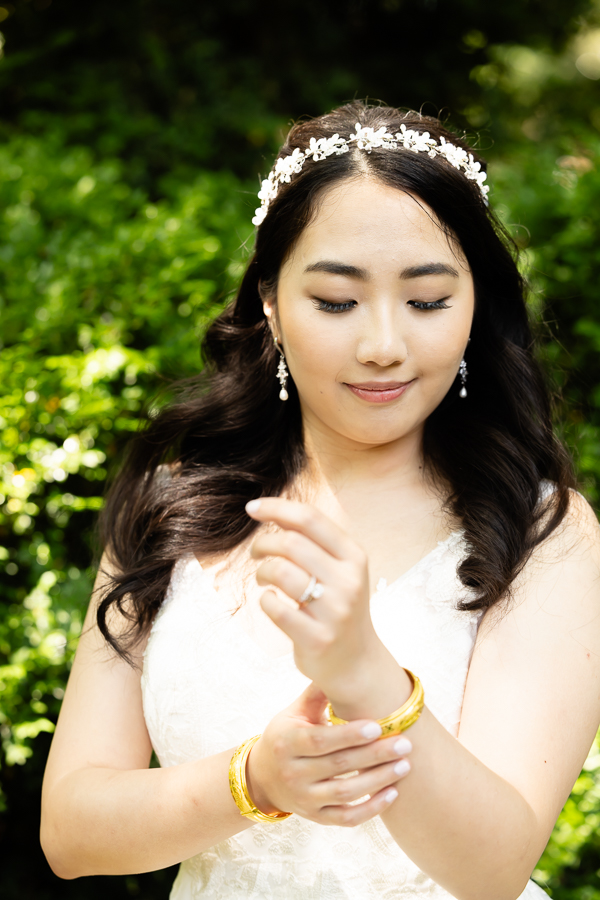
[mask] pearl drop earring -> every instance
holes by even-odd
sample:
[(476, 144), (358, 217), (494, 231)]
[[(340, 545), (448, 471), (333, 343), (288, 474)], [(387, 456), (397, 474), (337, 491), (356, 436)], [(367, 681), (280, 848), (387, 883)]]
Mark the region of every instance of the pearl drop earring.
[(280, 353), (280, 357), (276, 376), (279, 381), (281, 389), (280, 388), (279, 399), (283, 401), (287, 401), (289, 396), (286, 387), (287, 380), (289, 373), (287, 369), (284, 353), (281, 347), (279, 346), (277, 337), (274, 335), (274, 343)]
[(463, 399), (467, 397), (467, 393), (466, 384), (468, 372), (466, 362), (463, 357), (463, 359), (460, 364), (459, 369), (459, 375), (461, 380), (462, 386), (460, 390), (459, 395)]

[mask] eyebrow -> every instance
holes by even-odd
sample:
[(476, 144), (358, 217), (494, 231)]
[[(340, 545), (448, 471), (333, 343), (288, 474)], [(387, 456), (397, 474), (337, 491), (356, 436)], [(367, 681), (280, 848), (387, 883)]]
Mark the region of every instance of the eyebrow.
[[(305, 273), (318, 272), (352, 278), (364, 281), (369, 280), (370, 276), (367, 270), (362, 268), (334, 261), (322, 260), (311, 264), (304, 269)], [(447, 263), (427, 263), (421, 265), (408, 267), (401, 271), (400, 279), (406, 280), (429, 276), (448, 275), (452, 277), (459, 277), (459, 272)]]
[(312, 272), (319, 272), (328, 274), (339, 275), (346, 277), (362, 280), (369, 280), (369, 274), (367, 270), (354, 266), (332, 261), (323, 260), (311, 264), (304, 269), (305, 273)]
[(434, 275), (449, 275), (453, 277), (459, 277), (458, 271), (448, 264), (444, 263), (429, 263), (418, 266), (414, 266), (406, 268), (400, 274), (400, 279), (410, 279)]

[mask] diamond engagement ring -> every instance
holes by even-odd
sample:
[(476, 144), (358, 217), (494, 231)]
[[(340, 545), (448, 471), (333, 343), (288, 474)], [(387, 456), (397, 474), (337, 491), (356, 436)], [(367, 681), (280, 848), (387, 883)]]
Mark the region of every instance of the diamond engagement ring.
[(301, 596), (297, 601), (301, 606), (320, 598), (322, 596), (324, 589), (323, 585), (318, 582), (315, 576), (311, 576), (308, 584)]

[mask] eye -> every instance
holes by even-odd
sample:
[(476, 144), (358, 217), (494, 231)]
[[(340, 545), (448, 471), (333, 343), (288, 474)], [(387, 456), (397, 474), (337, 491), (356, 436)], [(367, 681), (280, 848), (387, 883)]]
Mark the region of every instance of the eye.
[(425, 310), (446, 309), (450, 308), (445, 301), (450, 298), (446, 297), (437, 301), (429, 302), (419, 301), (415, 300), (409, 301), (409, 305), (416, 309)]
[(352, 300), (339, 303), (335, 303), (314, 298), (312, 302), (316, 309), (330, 313), (340, 313), (352, 308), (356, 305), (356, 301)]

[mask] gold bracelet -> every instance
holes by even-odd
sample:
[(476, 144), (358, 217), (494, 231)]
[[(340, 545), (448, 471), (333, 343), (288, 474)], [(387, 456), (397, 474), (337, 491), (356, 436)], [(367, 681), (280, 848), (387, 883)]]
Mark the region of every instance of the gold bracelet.
[(252, 748), (260, 738), (260, 734), (247, 740), (238, 747), (232, 757), (229, 769), (229, 784), (232, 796), (242, 815), (258, 822), (270, 822), (281, 821), (289, 817), (292, 813), (281, 812), (271, 815), (263, 813), (255, 806), (248, 793), (246, 777), (246, 766), (248, 757)]
[[(416, 722), (422, 711), (424, 704), (424, 691), (420, 679), (407, 669), (404, 669), (411, 681), (413, 686), (412, 692), (407, 701), (396, 711), (384, 718), (377, 720), (382, 729), (380, 739), (403, 732)], [(328, 703), (327, 710), (330, 722), (334, 725), (340, 725), (347, 724), (347, 721), (336, 716), (330, 703)]]

